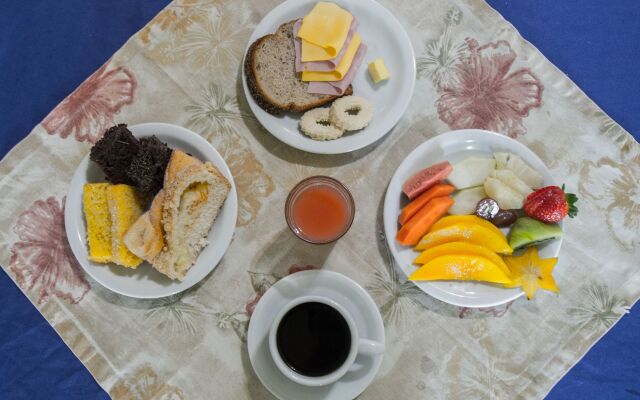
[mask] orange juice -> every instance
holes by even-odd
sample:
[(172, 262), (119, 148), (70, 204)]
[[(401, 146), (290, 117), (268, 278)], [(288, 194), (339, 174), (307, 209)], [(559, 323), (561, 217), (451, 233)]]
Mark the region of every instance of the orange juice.
[(300, 182), (290, 193), (285, 211), (288, 223), (294, 233), (303, 240), (313, 243), (327, 243), (335, 240), (342, 236), (349, 228), (353, 219), (354, 211), (353, 199), (347, 189), (336, 180), (326, 177), (313, 177)]

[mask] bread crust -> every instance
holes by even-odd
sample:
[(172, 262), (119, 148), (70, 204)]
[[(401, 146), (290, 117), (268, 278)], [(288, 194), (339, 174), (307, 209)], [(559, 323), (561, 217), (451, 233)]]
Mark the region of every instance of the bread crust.
[[(295, 23), (295, 20), (282, 24), (275, 33), (264, 36), (256, 40), (249, 48), (245, 57), (244, 66), (244, 71), (248, 87), (251, 94), (260, 107), (269, 113), (275, 115), (279, 115), (287, 111), (299, 113), (325, 105), (342, 96), (336, 96), (326, 95), (313, 102), (302, 104), (297, 104), (293, 102), (286, 104), (280, 104), (268, 95), (261, 86), (256, 77), (256, 50), (263, 42), (276, 36), (283, 31), (286, 25)], [(343, 96), (351, 95), (353, 92), (352, 87), (350, 84)]]

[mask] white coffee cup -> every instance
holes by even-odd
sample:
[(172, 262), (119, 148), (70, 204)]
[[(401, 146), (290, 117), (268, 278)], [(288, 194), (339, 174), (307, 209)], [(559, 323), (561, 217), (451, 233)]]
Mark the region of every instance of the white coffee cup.
[[(384, 343), (366, 339), (360, 338), (355, 322), (347, 310), (335, 301), (329, 298), (321, 296), (302, 296), (292, 301), (282, 308), (273, 321), (269, 333), (269, 346), (272, 358), (279, 370), (288, 378), (297, 383), (308, 386), (321, 386), (330, 384), (338, 380), (347, 373), (353, 364), (358, 354), (380, 354), (384, 352)], [(289, 367), (281, 357), (277, 345), (276, 337), (278, 328), (284, 316), (294, 307), (302, 303), (318, 302), (329, 306), (338, 311), (347, 323), (351, 336), (351, 345), (347, 358), (341, 366), (329, 374), (317, 377), (312, 377), (300, 374)]]

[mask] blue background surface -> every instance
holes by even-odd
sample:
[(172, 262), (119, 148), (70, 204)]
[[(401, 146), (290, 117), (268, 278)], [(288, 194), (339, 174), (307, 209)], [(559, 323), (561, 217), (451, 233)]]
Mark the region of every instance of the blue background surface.
[[(56, 105), (104, 62), (133, 34), (166, 5), (167, 0), (118, 0), (102, 1), (66, 0), (55, 2), (47, 0), (3, 1), (0, 10), (0, 139), (0, 157), (4, 155), (34, 127)], [(615, 120), (638, 138), (640, 131), (640, 75), (637, 70), (640, 57), (640, 7), (637, 0), (599, 1), (557, 1), (553, 0), (527, 1), (489, 0), (490, 4), (512, 22), (524, 37), (535, 45)], [(108, 397), (48, 324), (4, 272), (0, 273), (0, 399), (103, 399)], [(565, 376), (549, 395), (548, 399), (587, 399), (596, 398), (619, 399), (640, 398), (640, 319), (637, 305)]]

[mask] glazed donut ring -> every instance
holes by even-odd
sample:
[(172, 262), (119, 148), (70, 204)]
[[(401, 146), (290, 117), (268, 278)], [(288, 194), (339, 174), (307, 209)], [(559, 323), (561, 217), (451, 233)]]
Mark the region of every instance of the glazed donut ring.
[(337, 127), (330, 123), (330, 113), (329, 108), (316, 108), (306, 112), (301, 118), (300, 123), (300, 130), (306, 135), (315, 140), (333, 140), (343, 136), (344, 130)]
[(373, 107), (369, 101), (361, 97), (355, 96), (345, 96), (334, 101), (330, 109), (330, 121), (334, 126), (347, 131), (359, 130), (367, 126), (373, 117)]

